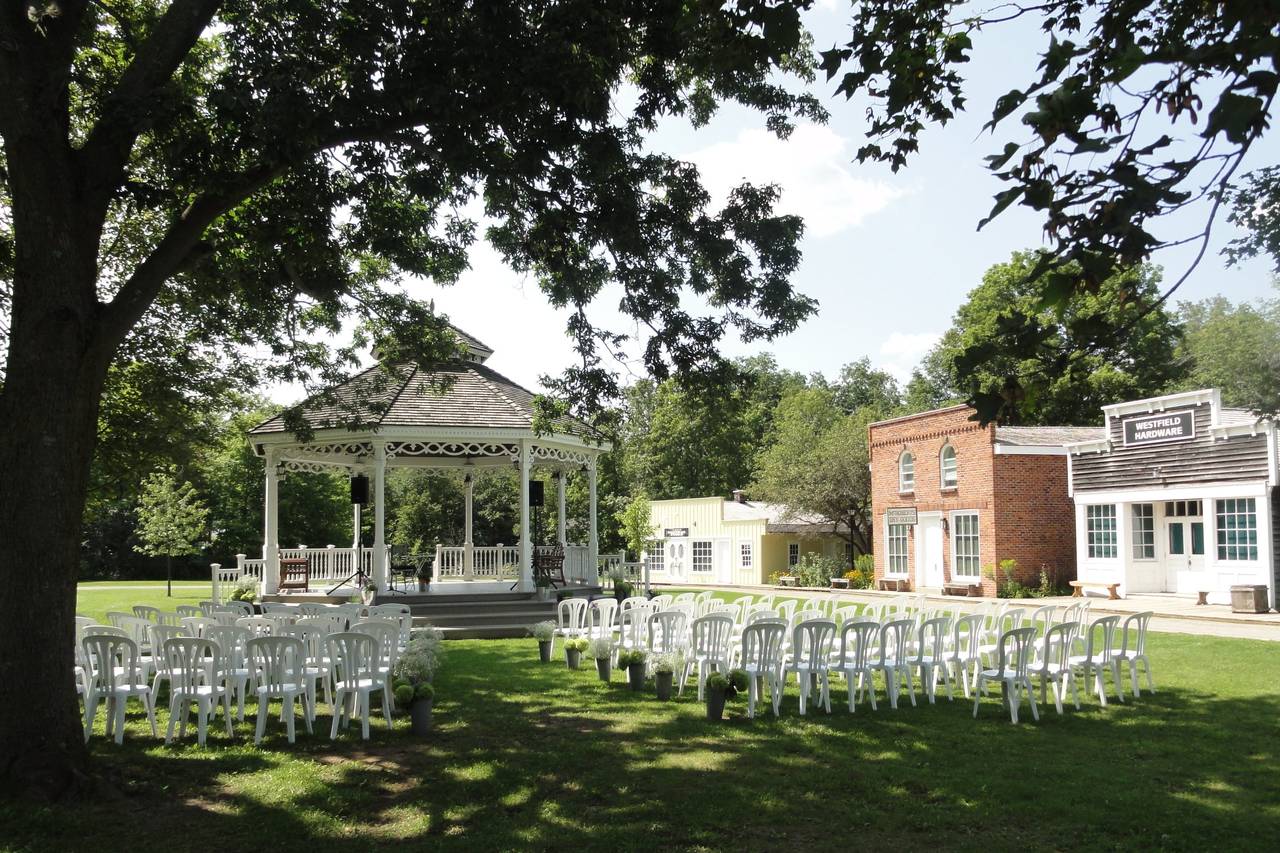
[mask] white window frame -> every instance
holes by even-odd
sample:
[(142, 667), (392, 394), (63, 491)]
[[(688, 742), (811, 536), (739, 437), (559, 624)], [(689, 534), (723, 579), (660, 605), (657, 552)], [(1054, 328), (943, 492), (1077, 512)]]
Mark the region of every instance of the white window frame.
[(787, 542), (787, 562), (788, 568), (793, 568), (799, 564), (800, 558), (800, 544), (797, 542)]
[[(1108, 504), (1091, 504), (1085, 506), (1085, 530), (1086, 552), (1089, 559), (1117, 559), (1119, 555), (1118, 535), (1117, 531), (1118, 519), (1115, 503)], [(1110, 526), (1101, 523), (1110, 520)], [(1100, 524), (1095, 527), (1095, 520)]]
[(885, 527), (886, 554), (885, 565), (885, 574), (895, 576), (905, 576), (909, 573), (910, 563), (909, 559), (912, 534), (910, 525), (902, 524), (889, 524), (886, 520)]
[[(1156, 557), (1155, 512), (1155, 504), (1148, 502), (1135, 502), (1130, 505), (1131, 535), (1131, 558), (1136, 561), (1154, 561)], [(1139, 511), (1145, 507), (1145, 514)]]
[[(955, 511), (950, 514), (952, 571), (956, 578), (981, 578), (981, 540), (979, 511)], [(967, 547), (961, 547), (971, 539), (973, 543), (972, 553)], [(972, 530), (961, 530), (970, 526), (971, 518)]]
[(899, 488), (899, 493), (913, 493), (915, 484), (914, 456), (909, 450), (905, 450), (899, 455), (898, 466)]
[(753, 543), (749, 542), (741, 542), (739, 545), (739, 562), (740, 568), (748, 569), (754, 567), (754, 550)]
[[(714, 569), (714, 543), (710, 540), (692, 540), (690, 550), (690, 572), (698, 574), (711, 574)], [(699, 568), (700, 557), (705, 556), (705, 568)], [(700, 546), (705, 546), (705, 554), (700, 554)]]
[[(941, 490), (949, 490), (958, 488), (958, 460), (955, 447), (948, 442), (944, 444), (939, 453), (939, 463)], [(948, 469), (948, 459), (951, 463)]]
[[(1258, 538), (1257, 503), (1255, 497), (1216, 499), (1213, 506), (1214, 514), (1215, 553), (1218, 562), (1238, 563), (1243, 562), (1258, 562), (1260, 553)], [(1243, 537), (1243, 541), (1227, 542), (1228, 530)], [(1236, 523), (1229, 527), (1224, 527), (1224, 523), (1229, 519), (1234, 519)]]
[(665, 572), (665, 565), (666, 545), (665, 540), (653, 540), (648, 543), (645, 554), (651, 572)]

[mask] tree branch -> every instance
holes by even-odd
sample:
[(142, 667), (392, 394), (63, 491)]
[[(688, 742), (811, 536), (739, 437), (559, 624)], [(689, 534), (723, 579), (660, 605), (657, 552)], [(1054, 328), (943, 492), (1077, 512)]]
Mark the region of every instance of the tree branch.
[(170, 5), (143, 42), (113, 92), (104, 99), (100, 117), (87, 139), (77, 158), (90, 215), (96, 217), (106, 206), (115, 190), (136, 138), (151, 124), (155, 91), (170, 80), (211, 22), (223, 0), (172, 0)]

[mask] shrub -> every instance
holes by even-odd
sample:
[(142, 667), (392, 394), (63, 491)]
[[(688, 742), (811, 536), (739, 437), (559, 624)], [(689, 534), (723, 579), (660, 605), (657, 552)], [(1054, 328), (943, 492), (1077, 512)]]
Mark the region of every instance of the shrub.
[(810, 587), (829, 587), (831, 577), (840, 577), (845, 569), (841, 560), (817, 554), (807, 553), (802, 556), (798, 564), (792, 568), (791, 573), (797, 577), (799, 586)]
[(620, 652), (617, 657), (617, 664), (619, 668), (625, 668), (634, 665), (643, 664), (646, 659), (646, 654), (643, 650), (635, 649), (637, 650), (625, 651)]
[(570, 638), (565, 641), (564, 646), (567, 650), (576, 651), (580, 653), (587, 650), (589, 643), (587, 639), (583, 638)]
[(394, 697), (397, 708), (406, 708), (413, 702), (415, 695), (415, 690), (413, 686), (403, 683), (394, 689)]
[(557, 626), (555, 622), (547, 620), (537, 623), (529, 628), (529, 633), (539, 642), (550, 642), (554, 637)]
[(235, 601), (254, 602), (258, 596), (259, 586), (258, 581), (251, 576), (242, 576), (237, 582), (235, 586), (229, 595), (229, 600)]
[(1030, 591), (1030, 596), (1044, 598), (1065, 595), (1071, 593), (1068, 585), (1060, 579), (1057, 568), (1042, 563), (1039, 574), (1039, 584), (1037, 588)]
[(718, 672), (714, 672), (707, 676), (705, 683), (705, 689), (707, 693), (715, 692), (726, 693), (730, 687), (729, 681), (726, 675)]
[(870, 554), (860, 554), (855, 560), (855, 568), (844, 573), (844, 577), (849, 581), (850, 588), (857, 589), (870, 589), (874, 587), (874, 557)]
[(744, 669), (732, 669), (728, 675), (729, 686), (736, 692), (741, 692), (747, 690), (749, 683), (749, 675)]
[(1017, 562), (1013, 559), (1007, 559), (999, 562), (998, 566), (994, 567), (989, 566), (984, 571), (985, 575), (995, 581), (997, 597), (1006, 598), (1030, 598), (1034, 593), (1016, 578)]
[(420, 700), (431, 700), (434, 696), (434, 688), (432, 684), (428, 683), (420, 683), (414, 690), (414, 697), (415, 701)]

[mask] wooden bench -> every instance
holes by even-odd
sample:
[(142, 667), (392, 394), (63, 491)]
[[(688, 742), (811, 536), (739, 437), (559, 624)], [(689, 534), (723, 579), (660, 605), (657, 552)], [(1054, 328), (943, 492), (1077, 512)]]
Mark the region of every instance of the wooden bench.
[(1117, 590), (1120, 582), (1087, 581), (1073, 580), (1068, 583), (1073, 589), (1072, 597), (1082, 597), (1085, 590), (1090, 589), (1105, 590), (1108, 594), (1109, 600), (1120, 600)]
[(943, 594), (968, 597), (981, 597), (982, 593), (981, 585), (958, 582), (950, 582), (943, 585)]
[(790, 575), (781, 575), (778, 579), (778, 586), (787, 587), (787, 586), (794, 587), (798, 586), (798, 577)]
[(280, 575), (279, 589), (300, 589), (304, 591), (309, 591), (309, 562), (307, 558), (288, 558), (280, 560)]
[(877, 580), (877, 589), (885, 591), (906, 592), (910, 591), (910, 580), (905, 578), (881, 578)]

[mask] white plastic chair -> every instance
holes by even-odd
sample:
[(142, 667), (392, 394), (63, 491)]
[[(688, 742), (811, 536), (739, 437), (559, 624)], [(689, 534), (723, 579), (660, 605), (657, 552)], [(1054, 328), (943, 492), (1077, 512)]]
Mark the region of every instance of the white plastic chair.
[(376, 641), (368, 633), (344, 632), (328, 636), (326, 641), (333, 674), (334, 695), (333, 700), (333, 717), (330, 736), (335, 740), (344, 720), (349, 726), (353, 711), (347, 708), (349, 703), (354, 705), (354, 713), (361, 715), (362, 739), (369, 740), (369, 708), (371, 695), (381, 690), (383, 697), (382, 705), (388, 729), (392, 728), (390, 684), (377, 673), (376, 666), (377, 658)]
[(1038, 709), (1028, 673), (1036, 630), (1030, 626), (1004, 631), (997, 644), (996, 668), (990, 669), (979, 669), (974, 697), (973, 717), (977, 717), (980, 702), (991, 683), (1001, 683), (1004, 703), (1008, 706), (1012, 723), (1018, 723), (1018, 711), (1024, 690), (1031, 707), (1034, 720), (1039, 721)]
[(305, 728), (311, 734), (314, 708), (310, 705), (303, 674), (307, 654), (302, 642), (296, 638), (283, 636), (257, 636), (246, 641), (246, 649), (256, 686), (255, 693), (257, 699), (255, 745), (260, 743), (264, 735), (270, 700), (276, 698), (282, 700), (281, 717), (286, 726), (288, 739), (291, 744), (295, 742), (295, 724), (296, 704), (301, 701)]
[(232, 692), (238, 706), (237, 717), (242, 722), (245, 718), (245, 698), (252, 680), (252, 674), (249, 668), (246, 646), (247, 641), (253, 637), (247, 629), (235, 625), (224, 626), (220, 625), (206, 628), (204, 638), (215, 642), (226, 660), (221, 672), (226, 687)]
[(954, 621), (950, 644), (944, 656), (951, 670), (953, 678), (960, 681), (965, 699), (970, 698), (971, 687), (976, 681), (976, 673), (981, 664), (979, 644), (984, 617), (980, 612), (964, 615)]
[(830, 661), (832, 645), (836, 630), (835, 621), (823, 618), (801, 620), (793, 629), (790, 658), (786, 665), (786, 673), (796, 673), (800, 697), (799, 704), (801, 717), (806, 714), (808, 697), (816, 679), (819, 692), (818, 703), (830, 714)]
[(872, 709), (877, 710), (873, 678), (872, 655), (881, 626), (877, 622), (856, 618), (843, 624), (840, 633), (840, 650), (837, 658), (833, 661), (832, 668), (841, 673), (847, 682), (849, 710), (855, 712), (857, 699), (865, 689), (869, 696)]
[[(1063, 699), (1069, 685), (1074, 687), (1073, 667), (1070, 662), (1070, 655), (1075, 635), (1079, 627), (1078, 623), (1066, 622), (1052, 626), (1040, 641), (1039, 657), (1029, 671), (1040, 680), (1041, 704), (1047, 704), (1047, 687), (1052, 682), (1055, 707), (1060, 716), (1063, 712)], [(1077, 711), (1080, 707), (1078, 689), (1074, 689), (1073, 694)]]
[(731, 642), (734, 625), (733, 618), (726, 614), (714, 613), (694, 620), (692, 624), (692, 637), (690, 654), (686, 657), (680, 679), (678, 694), (682, 696), (683, 690), (691, 670), (697, 668), (697, 695), (700, 702), (705, 698), (705, 680), (712, 671), (726, 673), (730, 667)]
[(306, 655), (302, 675), (308, 694), (308, 699), (313, 709), (316, 705), (317, 693), (317, 682), (321, 683), (324, 688), (326, 701), (332, 704), (332, 692), (329, 679), (330, 673), (329, 661), (325, 653), (325, 640), (327, 633), (319, 626), (302, 619), (297, 622), (282, 629), (281, 636), (294, 637), (303, 643)]
[(588, 603), (585, 598), (575, 597), (569, 597), (560, 601), (557, 607), (557, 625), (552, 637), (552, 654), (554, 654), (554, 644), (557, 637), (566, 639), (577, 637), (584, 632), (584, 624)]
[(264, 637), (271, 636), (276, 629), (278, 623), (273, 619), (263, 616), (243, 616), (236, 619), (234, 624), (247, 630), (255, 637)]
[[(398, 640), (399, 632), (398, 625), (390, 620), (374, 617), (351, 624), (350, 631), (366, 633), (374, 637), (377, 644), (375, 668), (381, 678), (390, 684), (398, 654)], [(394, 711), (394, 702), (391, 707)]]
[(195, 703), (197, 718), (197, 741), (201, 747), (205, 746), (208, 724), (215, 714), (219, 701), (223, 706), (227, 737), (233, 737), (229, 689), (217, 669), (218, 662), (225, 659), (216, 643), (209, 640), (181, 636), (165, 639), (162, 644), (161, 667), (169, 684), (169, 718), (165, 739), (166, 745), (172, 742), (175, 723), (180, 720), (179, 737), (184, 738), (190, 706)]
[[(914, 618), (901, 618), (886, 622), (880, 626), (878, 641), (878, 655), (870, 664), (871, 669), (883, 673), (887, 693), (891, 708), (896, 710), (902, 684), (905, 682), (913, 707), (916, 701), (912, 679), (912, 670), (908, 656), (907, 647), (915, 629)], [(874, 691), (874, 683), (870, 687)]]
[(189, 605), (176, 605), (175, 611), (179, 618), (201, 617), (205, 615), (200, 607)]
[(152, 689), (154, 694), (158, 695), (160, 682), (168, 680), (168, 675), (162, 665), (164, 654), (163, 650), (165, 642), (170, 639), (184, 636), (184, 630), (180, 627), (165, 625), (156, 623), (149, 626), (148, 631), (150, 646), (153, 650), (154, 676), (152, 680)]
[(749, 681), (748, 704), (748, 718), (754, 718), (756, 702), (761, 698), (761, 685), (768, 686), (774, 716), (778, 717), (783, 687), (783, 641), (787, 623), (779, 619), (762, 619), (747, 626), (742, 634), (741, 653), (742, 668), (747, 672)]
[(944, 648), (951, 621), (950, 616), (936, 616), (924, 620), (918, 628), (915, 654), (909, 659), (908, 664), (914, 671), (918, 672), (921, 685), (930, 704), (935, 704), (938, 675), (942, 675), (948, 699), (954, 699), (952, 689), (950, 668)]
[(620, 650), (634, 651), (646, 648), (648, 625), (648, 621), (653, 609), (646, 606), (637, 606), (622, 612), (617, 639), (614, 649), (614, 656)]
[(1128, 663), (1133, 696), (1140, 697), (1139, 678), (1139, 664), (1145, 670), (1148, 692), (1155, 692), (1150, 663), (1145, 650), (1146, 634), (1153, 612), (1148, 611), (1127, 616), (1122, 623), (1120, 644), (1111, 649), (1111, 663), (1118, 692), (1123, 693), (1120, 678), (1124, 663)]
[(681, 651), (685, 646), (689, 621), (687, 611), (683, 608), (673, 608), (650, 614), (647, 625), (647, 660), (652, 660), (653, 655), (657, 654)]
[(207, 628), (217, 625), (217, 621), (209, 617), (197, 616), (186, 616), (180, 619), (180, 627), (187, 636), (194, 638), (201, 638)]
[(1073, 671), (1073, 682), (1078, 692), (1080, 679), (1091, 681), (1102, 707), (1107, 707), (1104, 674), (1109, 669), (1113, 672), (1113, 682), (1119, 701), (1123, 702), (1123, 689), (1118, 679), (1114, 675), (1111, 659), (1111, 651), (1114, 635), (1118, 628), (1120, 616), (1114, 615), (1099, 618), (1083, 627), (1077, 640), (1077, 648), (1082, 642), (1084, 651), (1070, 656), (1068, 661)]
[(154, 695), (142, 663), (138, 645), (132, 638), (119, 635), (118, 630), (88, 628), (82, 643), (85, 658), (90, 667), (86, 701), (85, 723), (86, 737), (91, 733), (98, 703), (105, 700), (107, 704), (106, 735), (113, 736), (117, 744), (123, 744), (126, 707), (129, 698), (136, 698), (143, 702), (154, 738), (159, 736), (154, 709)]
[(160, 608), (148, 605), (136, 605), (131, 608), (133, 616), (137, 618), (144, 619), (154, 624), (158, 624), (158, 618), (161, 612)]
[(774, 609), (778, 611), (782, 619), (790, 620), (796, 611), (798, 601), (794, 599), (789, 599), (777, 604)]
[[(593, 599), (589, 604), (584, 625), (584, 635), (589, 638), (604, 637), (612, 637), (615, 631), (618, 603), (614, 598), (601, 598)], [(646, 609), (642, 607), (632, 607), (633, 610)]]

